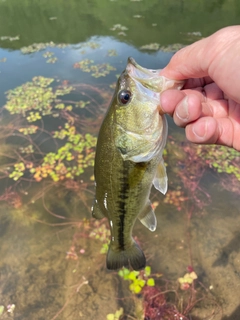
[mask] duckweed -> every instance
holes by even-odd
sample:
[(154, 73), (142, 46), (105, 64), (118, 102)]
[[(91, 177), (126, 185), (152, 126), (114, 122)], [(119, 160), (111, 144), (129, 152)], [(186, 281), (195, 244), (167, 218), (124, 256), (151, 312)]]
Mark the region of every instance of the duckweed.
[(152, 287), (155, 286), (155, 282), (154, 278), (150, 277), (151, 273), (151, 267), (147, 265), (143, 271), (134, 271), (136, 270), (131, 271), (125, 267), (121, 269), (117, 274), (125, 280), (131, 281), (130, 282), (129, 288), (131, 292), (137, 294), (141, 293), (142, 289), (146, 286)]

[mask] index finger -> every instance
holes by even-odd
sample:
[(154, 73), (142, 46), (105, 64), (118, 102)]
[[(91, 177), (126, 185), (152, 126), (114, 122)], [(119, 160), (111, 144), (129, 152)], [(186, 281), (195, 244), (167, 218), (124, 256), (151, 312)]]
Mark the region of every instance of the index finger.
[(195, 78), (187, 79), (182, 89), (193, 89), (206, 86), (207, 85), (213, 83), (213, 81), (208, 75), (207, 77), (199, 78)]
[[(207, 56), (206, 58), (204, 52), (207, 44), (208, 38), (205, 38), (194, 43), (178, 51), (171, 59), (168, 65), (161, 71), (160, 75), (164, 76), (171, 79), (180, 80), (194, 78), (202, 78), (208, 76), (208, 65)], [(205, 57), (205, 59), (202, 58)]]

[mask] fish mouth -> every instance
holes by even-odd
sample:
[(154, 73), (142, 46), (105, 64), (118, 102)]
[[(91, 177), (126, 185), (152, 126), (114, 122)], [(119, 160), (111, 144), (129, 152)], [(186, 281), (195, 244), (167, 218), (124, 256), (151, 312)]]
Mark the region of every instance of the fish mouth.
[(127, 70), (131, 73), (132, 71), (132, 75), (141, 79), (148, 78), (150, 78), (158, 73), (158, 70), (148, 69), (141, 66), (133, 59), (135, 58), (129, 57), (128, 59), (127, 66)]
[(159, 84), (155, 84), (157, 79), (157, 82), (161, 81), (161, 77), (157, 77), (155, 76), (159, 73), (158, 72), (157, 70), (152, 70), (142, 67), (131, 57), (129, 57), (125, 72), (128, 76), (130, 78), (134, 81), (137, 90), (136, 91), (138, 92), (149, 101), (150, 100), (156, 105), (160, 113), (160, 108), (158, 105), (160, 101), (160, 94), (161, 90), (159, 90)]
[(162, 76), (160, 76), (160, 73), (161, 69), (157, 70), (152, 69), (148, 69), (141, 66), (131, 57), (130, 58), (129, 56), (127, 65), (126, 70), (130, 77), (136, 81), (141, 83), (144, 87), (158, 93), (160, 93), (165, 90), (170, 88), (173, 89), (181, 89), (184, 83), (184, 81), (174, 81), (169, 79)]
[(131, 57), (130, 58), (129, 56), (127, 65), (126, 70), (130, 77), (136, 81), (141, 83), (144, 87), (149, 89), (152, 91), (157, 92), (161, 92), (160, 88), (161, 86), (161, 77), (157, 76), (159, 71), (155, 70), (147, 69), (141, 66)]

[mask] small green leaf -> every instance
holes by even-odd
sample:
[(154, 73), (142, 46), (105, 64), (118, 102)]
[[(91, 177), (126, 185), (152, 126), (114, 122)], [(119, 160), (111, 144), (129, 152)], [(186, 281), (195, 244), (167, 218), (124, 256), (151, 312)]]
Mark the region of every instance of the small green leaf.
[(153, 278), (149, 278), (147, 281), (147, 285), (152, 287), (155, 286), (155, 282)]
[(146, 266), (145, 269), (145, 275), (148, 277), (151, 273), (151, 267), (150, 266)]
[(3, 314), (4, 310), (4, 306), (2, 305), (0, 305), (0, 316)]
[(139, 285), (135, 285), (134, 288), (134, 292), (135, 294), (139, 294), (140, 293), (142, 289)]
[(119, 317), (123, 315), (123, 308), (120, 308), (120, 309), (116, 311), (115, 316), (116, 318), (117, 316), (117, 319), (121, 318)]
[(145, 280), (141, 279), (140, 278), (137, 282), (140, 287), (144, 287), (144, 286), (146, 282)]
[(137, 271), (131, 271), (128, 277), (129, 279), (134, 281), (139, 274), (139, 272)]

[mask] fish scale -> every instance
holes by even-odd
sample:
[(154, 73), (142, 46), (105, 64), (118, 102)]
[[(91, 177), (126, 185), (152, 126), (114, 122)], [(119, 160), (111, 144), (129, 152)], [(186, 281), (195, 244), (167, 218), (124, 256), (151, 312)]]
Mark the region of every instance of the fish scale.
[(96, 185), (96, 195), (92, 209), (93, 217), (100, 219), (104, 217), (108, 219), (111, 232), (111, 236), (109, 248), (107, 255), (107, 268), (113, 270), (126, 266), (138, 270), (144, 268), (146, 264), (146, 258), (140, 247), (134, 240), (132, 236), (132, 230), (137, 218), (151, 231), (155, 231), (157, 221), (149, 197), (152, 185), (165, 195), (167, 188), (167, 176), (162, 155), (167, 136), (167, 123), (165, 117), (160, 111), (160, 93), (164, 90), (170, 88), (180, 89), (184, 82), (170, 80), (160, 76), (158, 70), (149, 70), (138, 65), (133, 59), (129, 58), (127, 67), (119, 77), (112, 101), (100, 128), (96, 150), (94, 173)]

